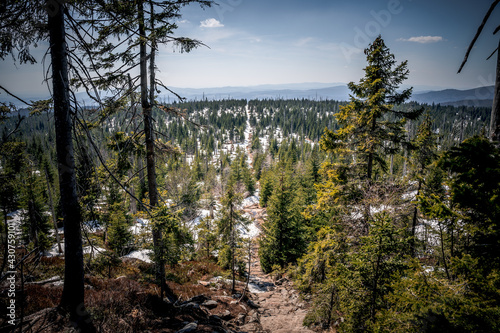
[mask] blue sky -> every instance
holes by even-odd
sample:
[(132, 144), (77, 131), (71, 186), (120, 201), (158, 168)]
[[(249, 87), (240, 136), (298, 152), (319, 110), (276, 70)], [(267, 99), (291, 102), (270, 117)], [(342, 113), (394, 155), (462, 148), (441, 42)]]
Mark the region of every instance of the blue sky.
[[(201, 47), (188, 54), (176, 52), (171, 46), (163, 47), (158, 58), (159, 76), (167, 86), (193, 88), (310, 82), (335, 83), (357, 81), (363, 76), (363, 69), (366, 65), (363, 50), (380, 33), (398, 61), (408, 60), (411, 77), (405, 82), (418, 88), (456, 88), (463, 89), (494, 84), (495, 57), (485, 61), (498, 44), (499, 36), (492, 36), (493, 29), (500, 23), (500, 8), (496, 8), (471, 55), (461, 75), (456, 73), (467, 48), (492, 0), (328, 0), (218, 0), (219, 6), (203, 10), (195, 6), (185, 7), (176, 34), (201, 40), (211, 48)], [(15, 67), (11, 59), (0, 63), (0, 84), (15, 93), (36, 95), (47, 91), (40, 65)], [(37, 53), (41, 56), (45, 50), (41, 48)], [(1, 93), (0, 100), (6, 95)]]

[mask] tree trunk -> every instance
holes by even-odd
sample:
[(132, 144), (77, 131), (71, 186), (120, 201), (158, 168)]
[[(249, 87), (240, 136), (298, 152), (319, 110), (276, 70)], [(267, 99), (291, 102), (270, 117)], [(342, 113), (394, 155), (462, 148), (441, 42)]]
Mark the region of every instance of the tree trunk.
[(498, 55), (497, 55), (496, 78), (494, 99), (493, 102), (491, 114), (490, 133), (490, 139), (494, 142), (496, 146), (500, 146), (500, 40), (499, 43), (499, 48), (497, 51)]
[[(136, 115), (135, 108), (135, 99), (132, 82), (130, 74), (128, 74), (128, 79), (129, 93), (131, 97), (131, 111), (133, 111), (133, 116), (134, 130), (137, 129), (137, 120), (135, 116)], [(135, 215), (137, 212), (137, 204), (136, 200), (132, 197), (130, 199), (130, 212)], [(135, 185), (133, 181), (131, 181), (130, 184), (130, 192), (135, 198), (136, 194), (136, 189)], [(131, 165), (134, 165), (135, 160), (135, 156), (131, 156), (130, 159)], [(129, 178), (130, 180), (133, 175), (133, 169), (130, 169), (128, 175), (129, 173)]]
[(54, 228), (56, 240), (58, 246), (58, 250), (59, 254), (62, 254), (62, 249), (59, 235), (57, 225), (57, 220), (53, 199), (52, 191), (48, 174), (47, 170), (45, 170), (45, 174), (47, 185), (47, 190), (52, 217), (52, 220)]
[(232, 294), (236, 293), (235, 292), (235, 268), (234, 270), (235, 262), (235, 237), (234, 233), (233, 216), (233, 204), (231, 200), (230, 207), (230, 225), (231, 245), (231, 262), (232, 282)]
[[(138, 1), (138, 15), (140, 43), (140, 70), (141, 104), (144, 120), (144, 128), (146, 147), (146, 164), (150, 205), (154, 207), (158, 206), (158, 198), (156, 178), (154, 140), (152, 118), (152, 109), (148, 98), (147, 59), (145, 23), (143, 5), (143, 1)], [(153, 244), (156, 254), (156, 277), (160, 284), (162, 298), (165, 293), (165, 271), (163, 253), (161, 230), (153, 224), (152, 237), (153, 235)]]
[[(419, 204), (415, 203), (413, 214), (412, 223), (411, 235), (412, 237), (410, 243), (410, 245), (412, 257), (415, 257), (416, 253), (415, 252), (415, 236), (417, 223), (418, 211), (418, 205)], [(416, 197), (417, 195), (417, 198), (420, 193), (422, 185), (422, 181), (420, 179), (418, 182), (418, 187)]]
[(65, 265), (64, 284), (60, 307), (70, 313), (70, 319), (75, 326), (82, 331), (87, 332), (95, 331), (92, 325), (90, 317), (84, 308), (84, 275), (81, 230), (81, 213), (77, 195), (74, 154), (72, 136), (72, 127), (70, 106), (68, 73), (67, 50), (65, 36), (64, 13), (64, 5), (54, 2), (48, 3), (55, 7), (48, 6), (48, 23), (52, 72), (53, 97), (56, 140), (56, 146), (62, 214), (64, 223), (65, 247)]

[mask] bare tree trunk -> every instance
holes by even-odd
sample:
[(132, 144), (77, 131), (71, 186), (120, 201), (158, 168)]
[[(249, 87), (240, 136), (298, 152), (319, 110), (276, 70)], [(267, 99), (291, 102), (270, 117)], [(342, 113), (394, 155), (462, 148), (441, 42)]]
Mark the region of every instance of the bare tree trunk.
[(81, 229), (81, 214), (77, 196), (74, 154), (72, 136), (72, 128), (70, 104), (66, 39), (65, 40), (64, 5), (52, 1), (48, 6), (48, 23), (52, 72), (53, 97), (56, 140), (56, 147), (62, 212), (64, 224), (65, 246), (65, 267), (64, 284), (60, 307), (70, 313), (70, 319), (75, 326), (82, 331), (87, 332), (95, 331), (90, 318), (84, 307), (84, 274)]
[(500, 144), (500, 40), (499, 42), (499, 48), (497, 51), (498, 55), (497, 55), (496, 78), (494, 99), (493, 102), (491, 114), (490, 133), (490, 138), (498, 147)]
[[(146, 38), (144, 12), (143, 5), (143, 1), (138, 1), (138, 9), (139, 35), (141, 39), (140, 46), (140, 70), (141, 104), (144, 120), (144, 129), (146, 145), (146, 164), (150, 205), (154, 207), (158, 206), (158, 198), (156, 178), (154, 141), (152, 115), (152, 108), (148, 98), (147, 62)], [(165, 271), (163, 253), (163, 248), (161, 242), (162, 237), (160, 229), (153, 224), (152, 237), (153, 235), (153, 244), (156, 254), (156, 277), (160, 284), (162, 298), (165, 293)]]

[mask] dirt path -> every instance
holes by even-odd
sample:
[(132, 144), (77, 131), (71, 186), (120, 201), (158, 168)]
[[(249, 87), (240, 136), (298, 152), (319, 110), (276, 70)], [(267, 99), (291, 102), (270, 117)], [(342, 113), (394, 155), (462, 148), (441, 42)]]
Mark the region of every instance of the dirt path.
[[(306, 328), (302, 324), (307, 312), (305, 303), (301, 300), (298, 291), (295, 290), (291, 282), (285, 279), (277, 282), (273, 281), (272, 277), (262, 271), (258, 254), (257, 236), (251, 251), (250, 276), (250, 283), (249, 288), (254, 297), (252, 297), (258, 307), (257, 312), (260, 318), (260, 323), (264, 332), (281, 333), (288, 333), (315, 332)], [(245, 212), (250, 215), (255, 226), (259, 229), (264, 221), (265, 209), (261, 208), (257, 203), (244, 209)], [(251, 134), (247, 139), (248, 144), (247, 149), (251, 162)], [(249, 117), (249, 108), (247, 104), (246, 109), (247, 117)], [(250, 168), (253, 169), (252, 163), (250, 162)], [(250, 126), (249, 121), (246, 126)]]
[[(288, 333), (311, 332), (315, 332), (306, 328), (302, 324), (307, 312), (306, 308), (307, 304), (301, 300), (298, 292), (293, 287), (293, 283), (283, 278), (275, 282), (271, 276), (263, 272), (260, 263), (258, 252), (257, 240), (255, 239), (251, 252), (250, 281), (249, 288), (253, 295), (254, 303), (258, 306), (257, 313), (259, 314), (261, 327), (266, 332)], [(254, 222), (259, 228), (262, 221), (262, 216), (263, 210), (256, 205), (251, 208), (244, 209), (253, 217)]]
[[(262, 285), (267, 286), (268, 291), (255, 293), (256, 304), (259, 305), (258, 313), (260, 314), (260, 320), (263, 330), (270, 332), (285, 333), (298, 332), (315, 332), (302, 326), (306, 313), (306, 304), (301, 300), (297, 291), (293, 288), (292, 283), (283, 278), (280, 282), (274, 283), (272, 279), (269, 275), (264, 274), (261, 268), (258, 256), (254, 255), (252, 262), (252, 268), (251, 279)], [(252, 250), (257, 253), (257, 246)]]

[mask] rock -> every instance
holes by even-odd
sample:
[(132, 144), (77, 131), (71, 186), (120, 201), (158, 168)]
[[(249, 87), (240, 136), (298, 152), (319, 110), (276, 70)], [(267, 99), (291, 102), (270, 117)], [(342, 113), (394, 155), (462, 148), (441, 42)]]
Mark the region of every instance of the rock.
[(219, 324), (223, 321), (222, 320), (219, 316), (215, 315), (210, 315), (208, 319), (209, 319), (209, 321), (214, 323)]
[(221, 314), (221, 318), (224, 320), (228, 320), (232, 319), (232, 316), (230, 311), (228, 310), (225, 311), (225, 312)]
[(259, 315), (258, 312), (254, 311), (250, 316), (250, 318), (248, 322), (251, 323), (259, 323), (260, 321)]
[(245, 321), (246, 315), (242, 313), (238, 315), (236, 319), (236, 323), (239, 325), (244, 325), (245, 323)]
[(196, 331), (198, 326), (196, 322), (192, 322), (183, 327), (182, 329), (177, 331), (176, 333), (183, 333), (194, 332)]
[(250, 307), (254, 309), (258, 309), (259, 307), (259, 305), (258, 305), (251, 300), (249, 299), (247, 302), (247, 303)]
[(185, 303), (189, 303), (192, 302), (200, 304), (208, 300), (208, 296), (207, 298), (206, 296), (202, 294), (193, 297), (187, 300)]
[(210, 309), (212, 309), (218, 306), (218, 302), (214, 300), (210, 300), (203, 302), (201, 305)]
[(179, 306), (182, 308), (187, 308), (200, 309), (200, 305), (196, 303), (192, 302), (188, 302), (190, 303), (184, 303), (181, 305)]

